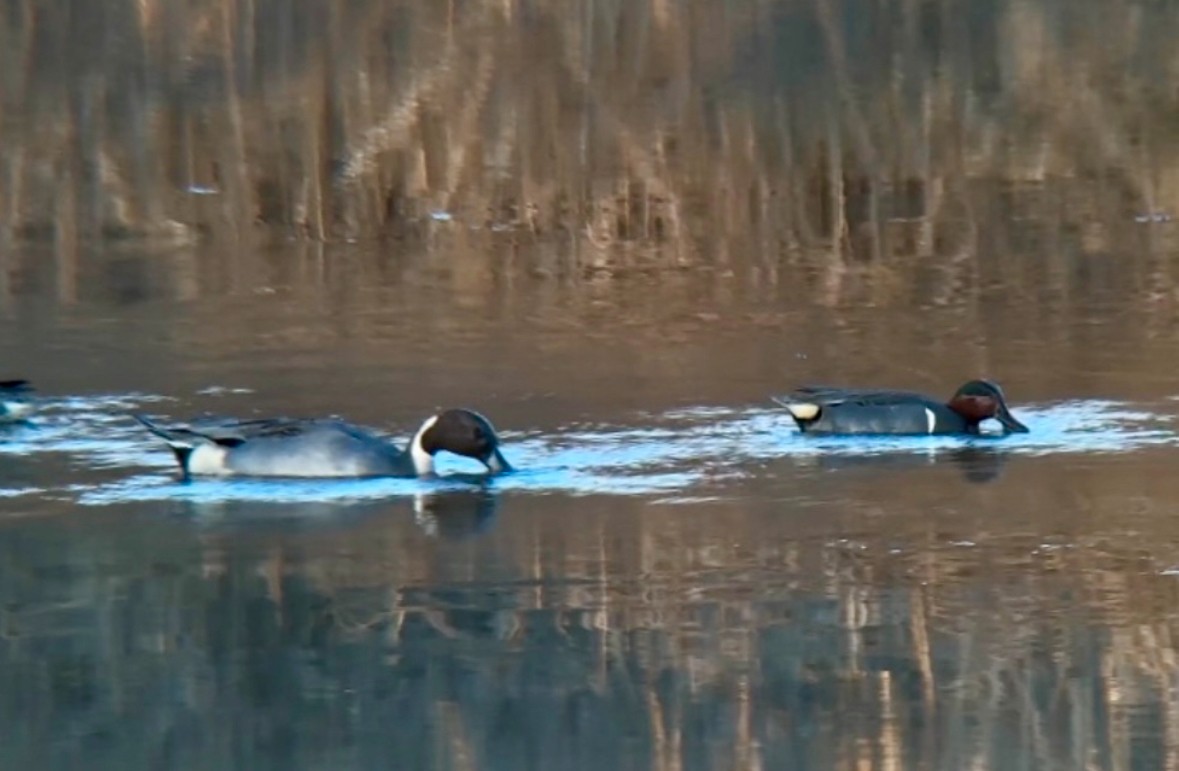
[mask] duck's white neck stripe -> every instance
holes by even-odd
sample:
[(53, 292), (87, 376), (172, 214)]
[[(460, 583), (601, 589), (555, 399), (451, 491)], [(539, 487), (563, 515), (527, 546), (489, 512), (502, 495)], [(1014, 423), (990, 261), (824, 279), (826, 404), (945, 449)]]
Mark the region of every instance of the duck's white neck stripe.
[(414, 436), (410, 446), (410, 452), (416, 475), (423, 476), (432, 474), (434, 470), (434, 463), (433, 456), (425, 450), (422, 444), (422, 436), (437, 422), (437, 416), (432, 416), (425, 421)]
[(925, 407), (925, 412), (927, 423), (927, 434), (933, 434), (936, 427), (936, 415), (933, 410)]

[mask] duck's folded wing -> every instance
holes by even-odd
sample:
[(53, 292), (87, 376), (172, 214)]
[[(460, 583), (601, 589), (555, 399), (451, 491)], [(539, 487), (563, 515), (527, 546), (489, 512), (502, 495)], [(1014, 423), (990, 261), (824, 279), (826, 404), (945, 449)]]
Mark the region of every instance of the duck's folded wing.
[(876, 406), (906, 404), (928, 401), (929, 397), (915, 392), (899, 390), (864, 389), (853, 389), (824, 386), (804, 386), (793, 391), (785, 397), (774, 400), (780, 403), (800, 404), (813, 404), (823, 406), (830, 406), (841, 404), (871, 405)]
[(193, 421), (185, 428), (219, 443), (235, 442), (240, 443), (254, 439), (298, 436), (304, 434), (319, 422), (283, 417), (247, 420), (218, 418), (209, 416)]
[(212, 442), (223, 446), (234, 447), (255, 439), (300, 436), (316, 423), (310, 421), (286, 418), (276, 418), (241, 420), (206, 416), (195, 419), (187, 424), (161, 425), (141, 415), (133, 415), (137, 420), (152, 432), (170, 442), (189, 444), (201, 440)]

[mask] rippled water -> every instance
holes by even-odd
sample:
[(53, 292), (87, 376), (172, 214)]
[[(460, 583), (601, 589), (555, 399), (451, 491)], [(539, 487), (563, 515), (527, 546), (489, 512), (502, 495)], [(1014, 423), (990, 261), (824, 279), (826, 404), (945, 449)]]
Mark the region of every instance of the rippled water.
[[(434, 338), (428, 385), (402, 386), (402, 404), (388, 399), (389, 381), (359, 359), (341, 362), (332, 346), (308, 350), (296, 335), (266, 351), (249, 334), (165, 357), (142, 320), (170, 308), (185, 320), (205, 313), (216, 297), (179, 306), (81, 306), (30, 334), (19, 316), (6, 326), (8, 362), (34, 344), (44, 355), (24, 361), (43, 394), (40, 412), (27, 424), (8, 426), (0, 439), (0, 671), (0, 757), (5, 764), (211, 767), (382, 766), (393, 752), (406, 767), (661, 767), (697, 756), (704, 767), (750, 767), (752, 752), (768, 767), (841, 767), (862, 755), (870, 765), (1010, 767), (1039, 752), (1054, 766), (1152, 767), (1166, 743), (1168, 648), (1175, 622), (1179, 481), (1170, 470), (1179, 452), (1179, 402), (1171, 388), (1121, 388), (1125, 366), (1078, 390), (1135, 395), (1097, 398), (1041, 385), (1014, 345), (994, 348), (1014, 410), (1029, 434), (915, 438), (803, 436), (769, 398), (818, 369), (825, 379), (865, 381), (817, 357), (760, 373), (757, 358), (734, 352), (728, 330), (702, 331), (686, 357), (728, 362), (685, 383), (677, 365), (663, 375), (609, 347), (584, 371), (611, 380), (630, 369), (634, 388), (588, 388), (555, 348), (560, 370), (530, 377), (550, 360), (522, 353), (532, 341), (560, 342), (546, 326), (518, 320), (493, 359), (481, 360), (486, 388), (463, 387), (480, 318)], [(195, 414), (340, 414), (404, 443), (432, 404), (475, 403), (495, 419), (515, 473), (486, 480), (467, 459), (440, 457), (438, 480), (179, 480), (171, 452), (129, 417), (131, 411), (182, 419)], [(97, 347), (109, 351), (85, 376), (139, 388), (87, 392), (74, 353)], [(745, 345), (780, 347), (795, 333), (749, 325)], [(265, 302), (249, 306), (250, 323), (281, 331), (289, 323)], [(663, 406), (635, 407), (636, 394), (660, 392)], [(132, 366), (138, 346), (155, 364), (141, 371)], [(386, 314), (361, 300), (352, 318)], [(900, 369), (876, 383), (912, 386)], [(721, 395), (730, 387), (736, 398), (692, 399), (691, 390)], [(898, 336), (897, 359), (913, 360)], [(292, 350), (309, 361), (291, 369)]]
[[(518, 472), (487, 479), (480, 463), (445, 453), (438, 458), (438, 479), (276, 480), (198, 478), (181, 484), (171, 452), (129, 417), (131, 413), (168, 406), (170, 397), (131, 393), (111, 396), (43, 399), (36, 419), (6, 428), (0, 454), (32, 459), (41, 454), (63, 454), (92, 469), (121, 469), (121, 478), (84, 486), (0, 487), (1, 496), (46, 495), (87, 505), (178, 499), (201, 501), (237, 500), (282, 503), (368, 500), (449, 492), (474, 487), (533, 493), (636, 495), (672, 494), (687, 501), (714, 494), (717, 488), (763, 472), (766, 461), (791, 460), (802, 469), (816, 464), (832, 467), (860, 463), (906, 464), (954, 462), (979, 470), (989, 466), (997, 471), (1008, 456), (1125, 453), (1179, 443), (1178, 434), (1174, 399), (1151, 405), (1091, 400), (1012, 406), (1031, 430), (1026, 434), (1003, 435), (996, 423), (978, 437), (816, 437), (800, 434), (785, 411), (769, 406), (740, 408), (698, 407), (632, 415), (632, 425), (573, 425), (543, 432), (501, 431), (506, 451)], [(212, 387), (201, 392), (206, 395), (250, 394), (248, 390)], [(413, 430), (387, 434), (388, 441), (405, 447)]]
[[(486, 305), (441, 277), (396, 278), (370, 288), (297, 282), (275, 293), (210, 291), (183, 301), (155, 288), (190, 259), (95, 254), (153, 278), (132, 304), (111, 303), (108, 293), (65, 301), (32, 279), (47, 269), (30, 255), (18, 267), (27, 280), (0, 326), (0, 360), (41, 389), (40, 413), (0, 434), (0, 754), (0, 764), (42, 767), (381, 767), (394, 754), (408, 767), (752, 767), (898, 767), (1155, 767), (1172, 748), (1171, 645), (1177, 634), (1179, 401), (1170, 364), (1179, 348), (1175, 333), (1142, 334), (1138, 306), (1096, 307), (1086, 323), (1060, 323), (1061, 311), (1008, 299), (985, 327), (993, 337), (962, 346), (964, 330), (979, 330), (974, 310), (792, 306), (750, 297), (701, 299), (713, 277), (617, 283), (603, 296), (590, 285), (517, 284), (514, 296)], [(340, 415), (403, 443), (434, 409), (467, 404), (490, 415), (518, 472), (488, 480), (466, 459), (440, 457), (438, 480), (179, 480), (171, 452), (128, 416), (133, 411), (175, 420), (197, 415)], [(803, 437), (769, 397), (804, 381), (885, 385), (945, 394), (979, 374), (1000, 380), (1028, 434), (966, 438)], [(271, 274), (250, 261), (287, 258), (280, 253), (233, 255), (264, 288)], [(206, 251), (191, 258), (212, 266), (225, 256)]]
[[(0, 427), (0, 769), (619, 769), (653, 771), (744, 769), (1179, 769), (1179, 193), (1175, 49), (1179, 6), (1145, 0), (846, 2), (807, 0), (311, 1), (45, 0), (0, 4), (0, 379), (31, 378), (43, 407), (28, 424)], [(516, 473), (486, 480), (478, 464), (443, 456), (436, 480), (180, 480), (170, 451), (128, 416), (340, 416), (403, 443), (428, 414), (467, 405), (494, 420)], [(770, 398), (804, 382), (904, 388), (945, 396), (976, 376), (1001, 382), (1027, 435), (918, 438), (803, 437)]]

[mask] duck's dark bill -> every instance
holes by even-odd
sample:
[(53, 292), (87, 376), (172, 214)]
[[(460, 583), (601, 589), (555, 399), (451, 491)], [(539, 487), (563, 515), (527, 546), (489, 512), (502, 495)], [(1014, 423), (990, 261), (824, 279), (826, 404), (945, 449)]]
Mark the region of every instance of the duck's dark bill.
[(515, 470), (502, 454), (497, 447), (490, 456), (483, 461), (491, 473), (504, 473)]
[(1019, 433), (1029, 433), (1028, 427), (1017, 420), (1005, 407), (1001, 407), (995, 417), (1004, 427), (1008, 432)]

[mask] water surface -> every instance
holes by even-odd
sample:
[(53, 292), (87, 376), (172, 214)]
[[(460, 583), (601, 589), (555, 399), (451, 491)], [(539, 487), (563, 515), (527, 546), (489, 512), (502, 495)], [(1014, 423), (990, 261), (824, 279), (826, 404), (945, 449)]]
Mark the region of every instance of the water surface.
[[(1029, 0), (862, 4), (803, 1), (191, 3), (53, 1), (0, 8), (0, 378), (30, 377), (45, 399), (35, 421), (0, 431), (0, 766), (5, 768), (858, 769), (1179, 769), (1179, 619), (1179, 349), (1173, 47), (1179, 16), (1167, 3)], [(518, 474), (485, 480), (472, 462), (444, 457), (437, 480), (178, 480), (171, 454), (128, 415), (341, 416), (402, 442), (436, 409), (467, 405), (492, 417)], [(947, 396), (975, 376), (1001, 381), (1028, 435), (885, 439), (802, 437), (769, 398), (803, 382), (901, 387)]]
[[(572, 303), (593, 287), (517, 286), (524, 298), (472, 306), (444, 280), (428, 277), (353, 288), (307, 282), (277, 288), (261, 274), (255, 285), (183, 298), (150, 284), (132, 303), (116, 303), (94, 283), (94, 296), (62, 301), (35, 281), (15, 296), (3, 329), (3, 357), (40, 385), (45, 401), (33, 424), (8, 428), (0, 445), (3, 638), (5, 762), (65, 766), (290, 767), (383, 765), (393, 753), (408, 767), (566, 767), (763, 764), (776, 767), (1013, 766), (1035, 756), (1043, 766), (1153, 767), (1169, 749), (1169, 656), (1179, 537), (1173, 518), (1179, 403), (1154, 355), (1175, 346), (1171, 336), (1112, 349), (1037, 322), (1037, 307), (1010, 301), (996, 320), (1012, 337), (970, 347), (985, 358), (922, 355), (971, 319), (958, 307), (932, 313), (947, 324), (921, 330), (902, 310), (845, 310), (831, 340), (813, 333), (833, 317), (826, 307), (713, 301), (717, 319), (675, 315), (680, 291), (711, 278), (643, 281), (651, 306), (635, 308), (627, 281), (596, 301), (592, 326), (575, 305), (562, 314), (536, 306), (533, 293), (553, 291)], [(174, 418), (212, 414), (340, 414), (403, 442), (435, 407), (463, 403), (487, 412), (497, 424), (518, 474), (480, 481), (476, 463), (445, 457), (438, 480), (178, 480), (171, 453), (127, 416), (133, 411)], [(946, 392), (976, 373), (1001, 378), (1028, 435), (853, 439), (802, 437), (767, 397), (801, 381), (870, 382)], [(95, 255), (166, 275), (178, 257)], [(1111, 315), (1099, 335), (1132, 339), (1132, 322)], [(47, 269), (30, 255), (21, 269), (36, 277)], [(868, 334), (887, 319), (892, 336)], [(240, 253), (242, 263), (278, 257)]]

